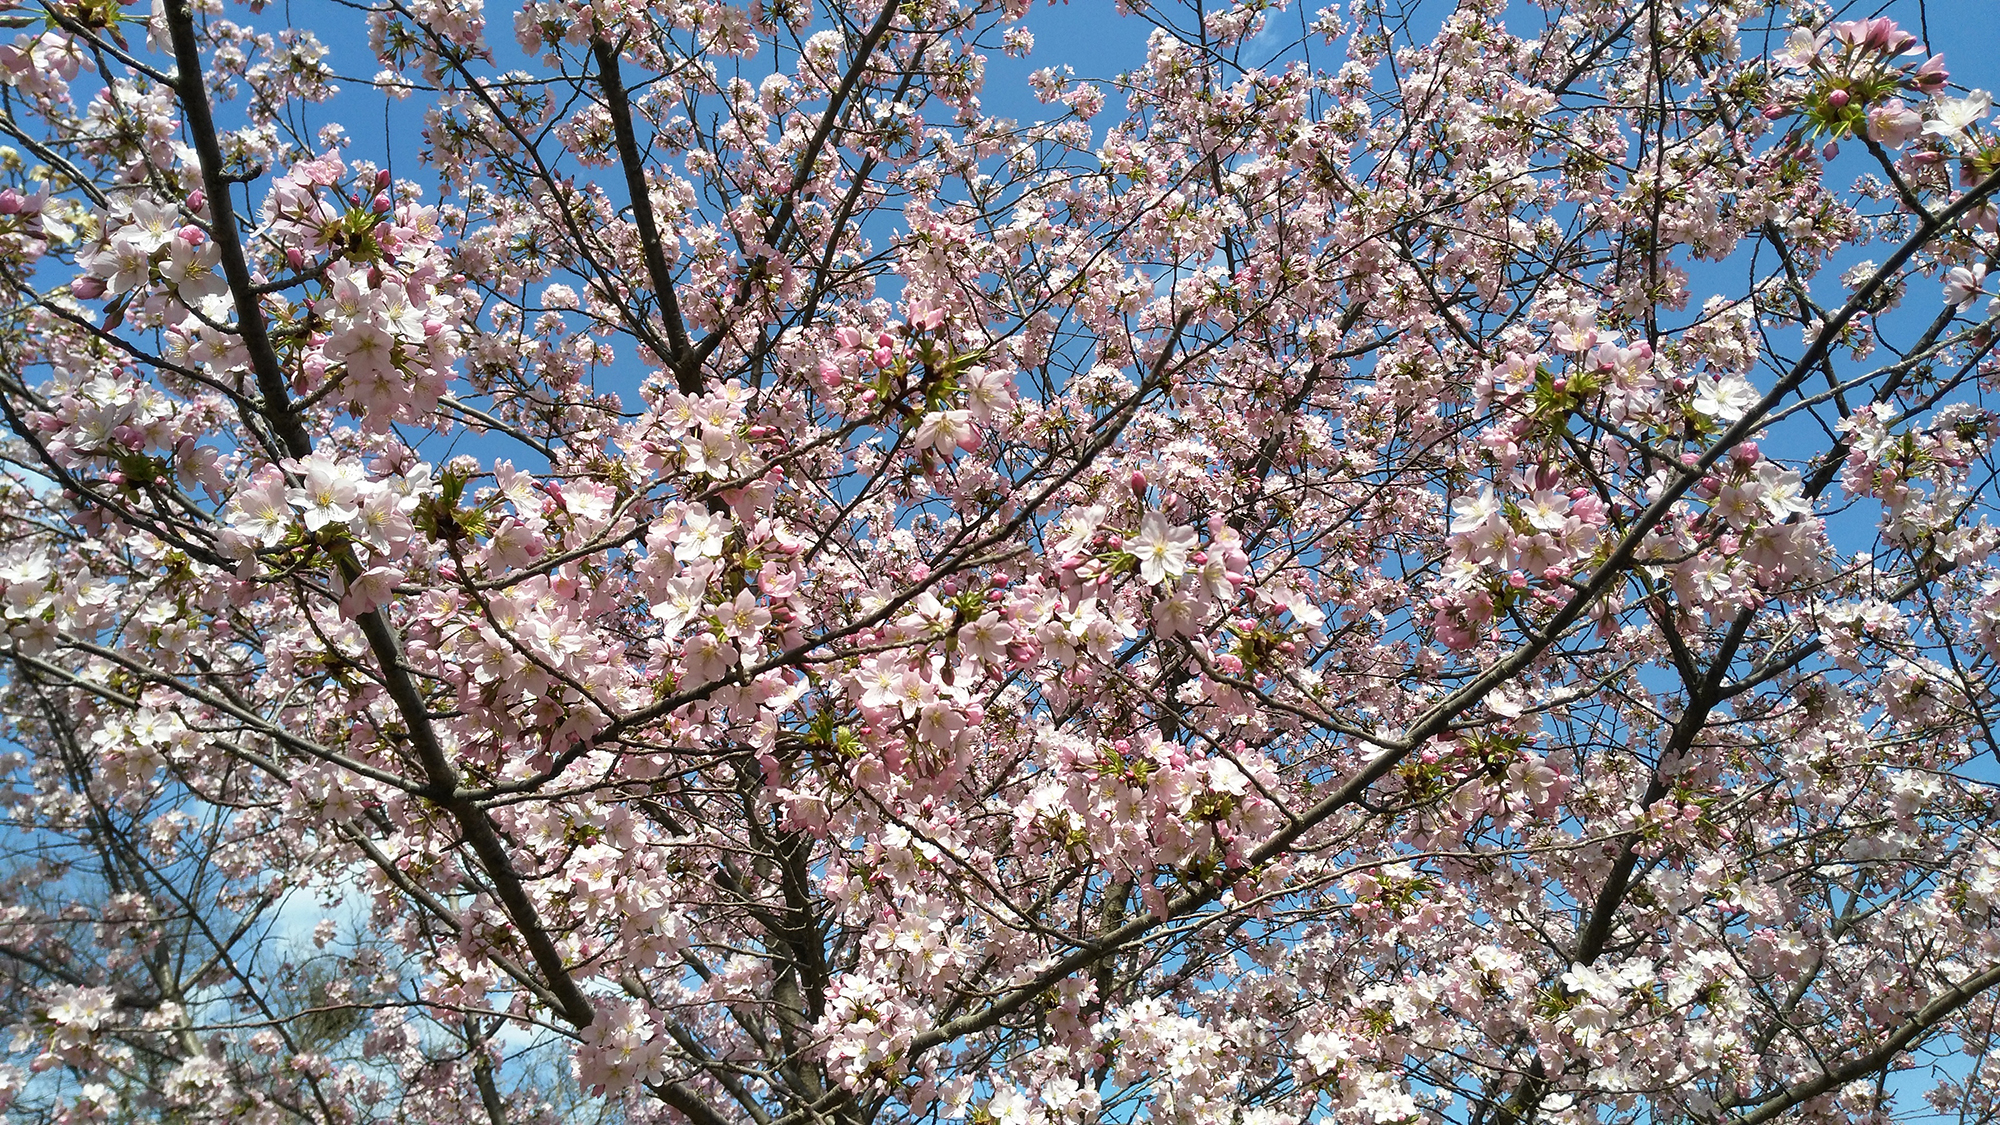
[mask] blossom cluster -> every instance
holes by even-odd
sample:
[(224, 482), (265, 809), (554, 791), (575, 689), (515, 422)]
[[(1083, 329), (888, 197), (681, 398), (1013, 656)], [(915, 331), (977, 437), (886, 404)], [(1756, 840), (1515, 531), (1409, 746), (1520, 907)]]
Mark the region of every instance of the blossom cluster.
[[(10, 147), (0, 154), (0, 265), (16, 314), (0, 338), (0, 983), (14, 1044), (0, 1064), (0, 1115), (38, 1121), (693, 1121), (698, 1125), (1015, 1125), (1713, 1121), (1886, 1116), (1903, 1052), (1987, 1043), (2000, 948), (1991, 743), (2000, 689), (2000, 497), (1994, 472), (2000, 147), (1991, 102), (1892, 12), (1856, 21), (1754, 0), (1459, 4), (1427, 38), (1380, 5), (1147, 7), (1121, 79), (1079, 76), (1025, 2), (749, 3), (402, 2), (366, 12), (366, 43), (273, 7), (64, 0), (33, 16), (0, 0)], [(1931, 1100), (1989, 1111), (2000, 1070), (1936, 1066)], [(1034, 59), (1019, 120), (1002, 115), (994, 48)], [(394, 99), (413, 128), (378, 145), (354, 97)]]

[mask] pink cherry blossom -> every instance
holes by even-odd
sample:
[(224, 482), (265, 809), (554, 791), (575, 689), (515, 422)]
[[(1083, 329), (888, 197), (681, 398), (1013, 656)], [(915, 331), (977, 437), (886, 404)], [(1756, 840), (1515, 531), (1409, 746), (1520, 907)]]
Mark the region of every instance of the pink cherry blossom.
[(786, 1125), (1564, 1125), (1681, 1120), (1730, 1125), (2000, 1114), (1991, 1012), (2000, 984), (2000, 828), (1991, 767), (2000, 688), (2000, 435), (1989, 289), (2000, 178), (1968, 0), (1838, 12), (1752, 0), (1080, 5), (1068, 13), (1016, 0), (602, 4), (420, 0), (361, 6), (88, 2), (1, 9), (0, 263), (14, 301), (0, 354), (0, 985), (9, 1015), (0, 1116), (25, 1121)]

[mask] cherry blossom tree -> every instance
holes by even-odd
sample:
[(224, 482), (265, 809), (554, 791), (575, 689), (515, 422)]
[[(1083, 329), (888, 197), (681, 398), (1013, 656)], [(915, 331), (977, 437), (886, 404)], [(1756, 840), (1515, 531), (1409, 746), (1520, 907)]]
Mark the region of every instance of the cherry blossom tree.
[(0, 336), (0, 710), (5, 759), (0, 1005), (12, 1030), (0, 1100), (18, 1121), (662, 1121), (722, 1125), (1770, 1122), (2000, 1115), (2000, 746), (1994, 742), (2000, 610), (1994, 283), (2000, 151), (1989, 95), (1951, 79), (1951, 25), (1934, 4), (1876, 14), (1756, 0), (1472, 0), (1410, 13), (1374, 0), (1121, 7), (1137, 65), (1099, 78), (1025, 0), (533, 2), (508, 14), (465, 0), (309, 4), (0, 0), (0, 277), (11, 300)]

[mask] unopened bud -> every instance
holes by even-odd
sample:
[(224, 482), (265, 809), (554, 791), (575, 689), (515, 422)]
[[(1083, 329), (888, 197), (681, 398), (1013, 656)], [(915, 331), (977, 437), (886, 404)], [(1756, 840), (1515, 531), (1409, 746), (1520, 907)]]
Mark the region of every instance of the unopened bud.
[(1912, 86), (1923, 93), (1935, 93), (1943, 89), (1948, 80), (1948, 72), (1945, 67), (1942, 54), (1930, 58), (1913, 74), (1910, 80)]
[(1837, 110), (1846, 108), (1850, 101), (1850, 97), (1846, 90), (1836, 89), (1829, 92), (1826, 96), (1825, 101), (1828, 106)]

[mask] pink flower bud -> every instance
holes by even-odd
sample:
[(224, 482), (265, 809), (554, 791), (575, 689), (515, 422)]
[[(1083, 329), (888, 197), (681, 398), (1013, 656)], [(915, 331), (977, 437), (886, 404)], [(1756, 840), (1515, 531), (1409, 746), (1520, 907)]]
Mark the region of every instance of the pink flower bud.
[(0, 214), (17, 214), (23, 209), (23, 197), (12, 188), (0, 190)]
[(287, 264), (292, 270), (299, 271), (304, 269), (306, 260), (302, 251), (296, 247), (288, 248), (285, 255)]
[(1143, 498), (1147, 488), (1147, 479), (1143, 471), (1134, 469), (1130, 475), (1129, 480), (1129, 485), (1135, 496)]
[(205, 191), (197, 188), (186, 197), (186, 208), (191, 212), (200, 213), (206, 205)]
[(378, 191), (387, 189), (391, 183), (391, 175), (388, 169), (384, 168), (379, 170), (376, 174), (374, 182), (374, 186)]
[(81, 300), (92, 300), (102, 296), (106, 290), (106, 284), (103, 279), (87, 275), (73, 279), (70, 286), (72, 295)]
[(1910, 33), (1901, 29), (1891, 20), (1886, 17), (1879, 17), (1869, 22), (1868, 45), (1886, 55), (1899, 55), (1916, 45), (1916, 37)]
[(1766, 107), (1762, 112), (1764, 117), (1768, 120), (1776, 120), (1785, 116), (1790, 112), (1786, 107), (1774, 104)]
[(1731, 450), (1731, 458), (1740, 465), (1748, 466), (1756, 464), (1761, 459), (1761, 453), (1758, 445), (1754, 442), (1743, 442)]
[(391, 210), (392, 204), (390, 198), (385, 194), (379, 194), (374, 197), (371, 206), (375, 214), (382, 215), (386, 214)]
[(1935, 93), (1943, 89), (1948, 81), (1949, 75), (1944, 65), (1944, 58), (1941, 54), (1932, 56), (1913, 73), (1909, 82), (1916, 90), (1926, 93)]
[(1825, 101), (1827, 105), (1837, 110), (1846, 108), (1850, 101), (1850, 97), (1846, 90), (1836, 89), (1829, 92), (1826, 96)]

